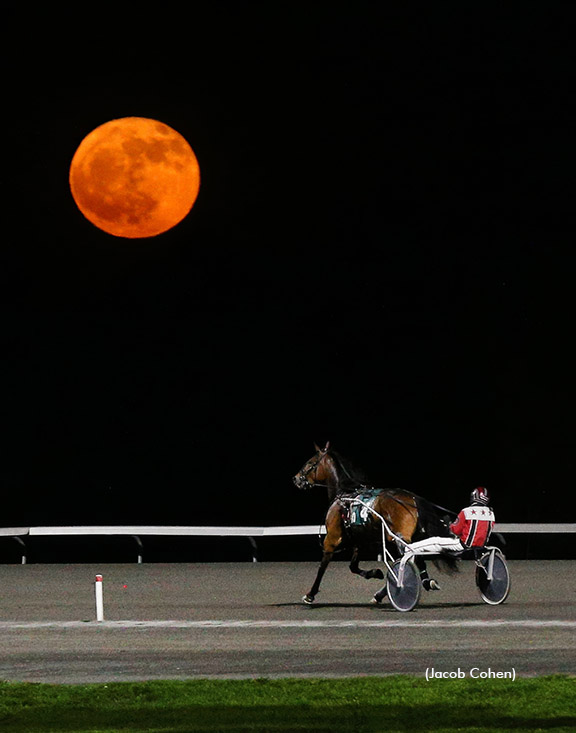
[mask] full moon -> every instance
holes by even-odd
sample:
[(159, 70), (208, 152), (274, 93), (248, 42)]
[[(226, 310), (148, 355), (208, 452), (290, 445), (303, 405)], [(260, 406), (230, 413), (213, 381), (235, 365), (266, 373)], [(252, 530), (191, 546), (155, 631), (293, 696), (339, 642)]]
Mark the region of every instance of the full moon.
[(109, 121), (96, 128), (82, 140), (72, 159), (69, 178), (72, 195), (76, 204), (84, 216), (98, 228), (117, 237), (132, 238), (152, 237), (171, 229), (186, 217), (197, 198), (200, 182), (199, 165), (193, 150), (182, 135), (164, 123), (152, 119), (137, 117), (127, 117)]

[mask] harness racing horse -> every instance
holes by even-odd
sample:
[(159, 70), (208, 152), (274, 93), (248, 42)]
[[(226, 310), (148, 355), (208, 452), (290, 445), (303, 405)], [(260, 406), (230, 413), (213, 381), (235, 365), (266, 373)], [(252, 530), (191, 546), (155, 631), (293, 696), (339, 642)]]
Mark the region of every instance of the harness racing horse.
[[(407, 543), (431, 536), (448, 535), (447, 520), (452, 513), (410, 492), (400, 489), (378, 489), (366, 486), (363, 477), (352, 465), (333, 450), (328, 442), (323, 450), (315, 445), (316, 453), (292, 479), (299, 489), (307, 489), (319, 486), (328, 490), (330, 505), (325, 518), (326, 534), (323, 544), (323, 554), (314, 584), (302, 600), (308, 604), (313, 603), (325, 572), (336, 551), (352, 547), (352, 555), (349, 567), (351, 572), (365, 578), (385, 578), (381, 569), (362, 570), (359, 566), (360, 554), (367, 549), (381, 547), (382, 539), (381, 523), (367, 506), (384, 518), (390, 529)], [(415, 557), (423, 587), (428, 590), (440, 587), (435, 581), (429, 578), (423, 557)], [(439, 568), (454, 572), (457, 568), (456, 559), (446, 557), (434, 561)], [(399, 557), (403, 551), (386, 532), (394, 556)], [(379, 603), (383, 596), (381, 591), (373, 597)], [(349, 501), (355, 498), (360, 499), (363, 503)]]

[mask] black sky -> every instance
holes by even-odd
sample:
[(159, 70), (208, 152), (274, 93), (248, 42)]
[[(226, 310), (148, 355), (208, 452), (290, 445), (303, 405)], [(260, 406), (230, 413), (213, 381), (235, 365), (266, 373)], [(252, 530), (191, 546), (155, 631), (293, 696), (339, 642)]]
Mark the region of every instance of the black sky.
[[(571, 13), (562, 7), (499, 4), (396, 7), (374, 2), (284, 4), (216, 2), (164, 9), (81, 14), (76, 18), (54, 9), (6, 11), (3, 48), (6, 165), (1, 178), (7, 228), (2, 238), (3, 430), (1, 477), (7, 525), (59, 523), (310, 523), (320, 520), (325, 497), (300, 494), (290, 478), (313, 452), (313, 441), (327, 441), (367, 471), (378, 486), (403, 486), (457, 509), (477, 483), (489, 486), (502, 520), (564, 520), (573, 504), (574, 383), (573, 322), (576, 61)], [(170, 233), (148, 240), (119, 240), (96, 229), (79, 214), (67, 188), (69, 163), (81, 139), (103, 121), (131, 115), (157, 118), (183, 133), (196, 152), (203, 173), (200, 195), (191, 215)]]

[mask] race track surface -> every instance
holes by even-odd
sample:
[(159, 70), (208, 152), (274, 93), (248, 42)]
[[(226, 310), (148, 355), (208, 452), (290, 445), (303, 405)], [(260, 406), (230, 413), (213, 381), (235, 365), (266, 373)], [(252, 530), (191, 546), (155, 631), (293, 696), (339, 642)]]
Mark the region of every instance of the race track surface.
[[(252, 563), (116, 565), (0, 565), (0, 631), (2, 635), (0, 679), (68, 683), (158, 679), (377, 675), (407, 673), (425, 676), (427, 670), (471, 676), (504, 673), (522, 677), (543, 674), (576, 672), (576, 561), (511, 561), (512, 589), (508, 601), (499, 607), (483, 604), (474, 584), (474, 564), (465, 561), (456, 577), (435, 573), (443, 590), (422, 595), (419, 606), (410, 613), (397, 613), (386, 600), (380, 607), (369, 602), (382, 583), (353, 576), (344, 562), (335, 562), (329, 568), (316, 603), (309, 607), (299, 601), (314, 579), (317, 563)], [(103, 575), (105, 621), (95, 621), (94, 579), (97, 572)]]

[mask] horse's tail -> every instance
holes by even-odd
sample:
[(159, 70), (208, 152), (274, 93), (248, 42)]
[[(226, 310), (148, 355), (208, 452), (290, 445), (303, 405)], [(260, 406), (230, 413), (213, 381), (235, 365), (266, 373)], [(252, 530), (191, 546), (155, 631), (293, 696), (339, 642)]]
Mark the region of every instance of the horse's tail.
[[(414, 539), (423, 539), (435, 536), (447, 537), (452, 536), (449, 527), (450, 523), (455, 519), (457, 515), (449, 509), (439, 506), (420, 496), (414, 495), (418, 512), (418, 522)], [(434, 563), (442, 570), (449, 573), (457, 572), (459, 567), (457, 558), (445, 554), (434, 559)]]

